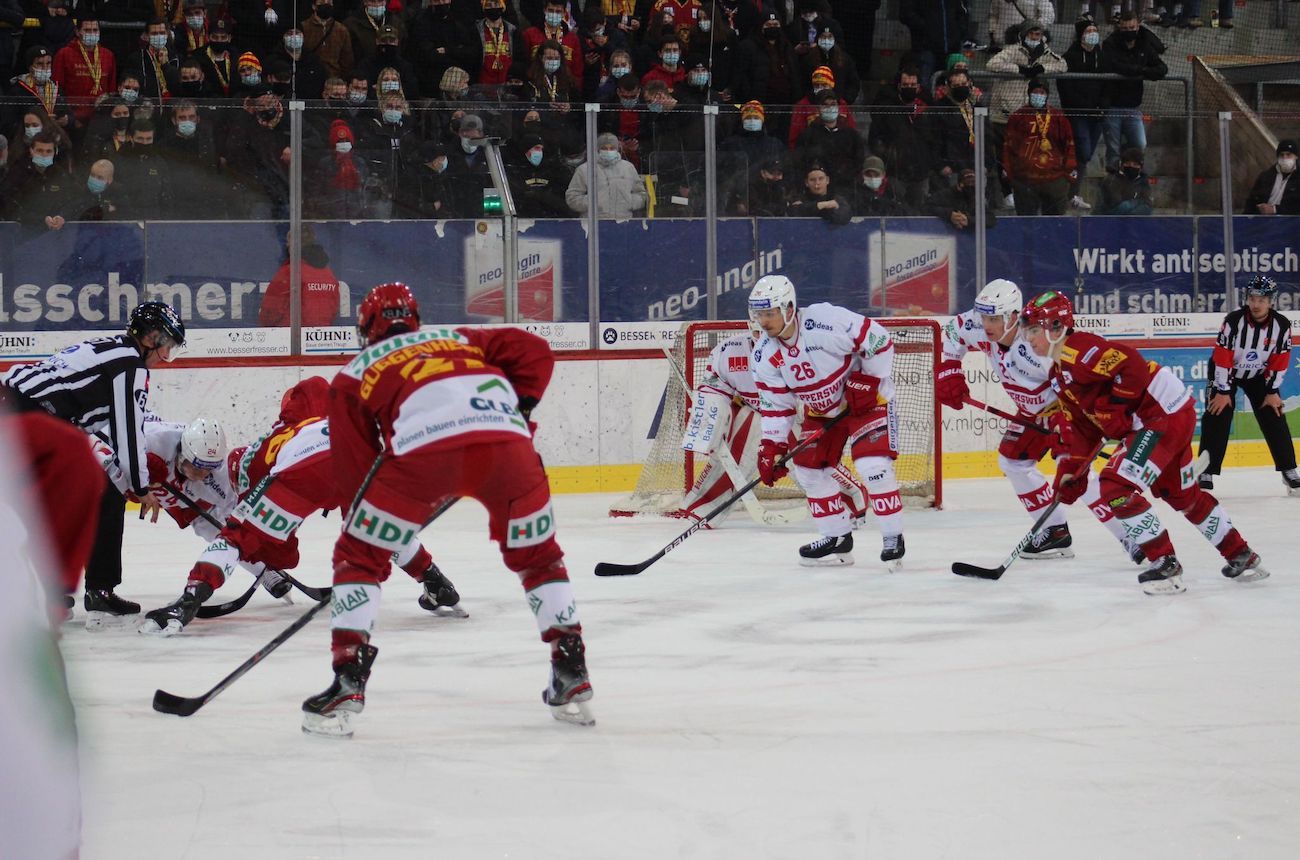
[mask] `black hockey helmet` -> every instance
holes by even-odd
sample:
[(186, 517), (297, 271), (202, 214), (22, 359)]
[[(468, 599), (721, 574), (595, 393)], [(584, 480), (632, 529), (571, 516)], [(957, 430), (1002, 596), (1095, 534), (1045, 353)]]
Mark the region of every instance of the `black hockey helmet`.
[(1271, 299), (1275, 298), (1278, 291), (1278, 287), (1277, 283), (1273, 278), (1263, 275), (1255, 275), (1247, 283), (1245, 290), (1246, 296), (1262, 296)]
[(160, 332), (168, 336), (176, 347), (185, 345), (185, 327), (177, 311), (168, 303), (157, 301), (147, 301), (140, 304), (132, 310), (126, 332), (139, 341), (152, 332)]

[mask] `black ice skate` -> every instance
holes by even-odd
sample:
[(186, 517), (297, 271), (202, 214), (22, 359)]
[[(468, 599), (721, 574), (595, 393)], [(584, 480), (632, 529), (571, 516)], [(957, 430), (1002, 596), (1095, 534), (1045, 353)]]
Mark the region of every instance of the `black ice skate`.
[(292, 589), (292, 585), (282, 573), (268, 568), (263, 571), (260, 577), (260, 582), (263, 588), (273, 597), (277, 599), (287, 598)]
[(1214, 475), (1203, 473), (1198, 477), (1198, 484), (1201, 489), (1207, 491), (1213, 491), (1214, 487)]
[(96, 630), (120, 624), (127, 620), (126, 616), (138, 614), (141, 608), (139, 604), (120, 598), (110, 589), (88, 590), (84, 593), (83, 604), (88, 616), (85, 625), (87, 630)]
[(206, 583), (196, 582), (187, 585), (181, 597), (169, 605), (146, 613), (144, 620), (138, 628), (138, 632), (143, 635), (166, 637), (177, 635), (194, 619), (199, 608), (213, 593), (212, 587)]
[(302, 731), (307, 734), (340, 739), (352, 737), (354, 731), (351, 723), (354, 716), (363, 710), (365, 702), (365, 686), (377, 653), (377, 648), (368, 644), (357, 645), (357, 655), (351, 661), (335, 667), (334, 680), (328, 689), (303, 701)]
[(1072, 549), (1072, 539), (1068, 526), (1063, 524), (1046, 528), (1035, 534), (1029, 546), (1021, 552), (1021, 558), (1028, 560), (1038, 560), (1056, 558), (1073, 558), (1075, 554)]
[(882, 550), (880, 558), (890, 572), (897, 572), (901, 567), (902, 559), (905, 554), (905, 542), (903, 535), (882, 535)]
[(1185, 588), (1181, 582), (1182, 566), (1174, 555), (1167, 555), (1157, 561), (1139, 576), (1138, 580), (1144, 592), (1149, 595), (1177, 594), (1184, 592)]
[(555, 643), (552, 656), (552, 673), (550, 685), (542, 694), (543, 701), (551, 710), (553, 717), (558, 720), (584, 726), (595, 725), (595, 719), (586, 703), (591, 699), (593, 694), (585, 663), (585, 647), (580, 634), (572, 633), (563, 636)]
[(1264, 579), (1270, 576), (1270, 572), (1260, 566), (1260, 559), (1258, 555), (1248, 548), (1232, 558), (1221, 570), (1223, 575), (1238, 582), (1251, 582)]
[(1146, 563), (1145, 553), (1143, 551), (1141, 545), (1126, 538), (1121, 538), (1121, 542), (1125, 552), (1130, 559), (1136, 564), (1140, 566)]
[(469, 614), (459, 608), (460, 596), (451, 582), (434, 563), (425, 571), (423, 579), (424, 591), (418, 599), (420, 607), (439, 616), (466, 618)]
[(799, 548), (800, 565), (808, 567), (821, 566), (852, 565), (854, 561), (852, 555), (853, 539), (851, 534), (835, 537), (823, 537)]
[(1288, 495), (1293, 496), (1300, 497), (1300, 473), (1294, 468), (1282, 471), (1282, 479), (1288, 490)]

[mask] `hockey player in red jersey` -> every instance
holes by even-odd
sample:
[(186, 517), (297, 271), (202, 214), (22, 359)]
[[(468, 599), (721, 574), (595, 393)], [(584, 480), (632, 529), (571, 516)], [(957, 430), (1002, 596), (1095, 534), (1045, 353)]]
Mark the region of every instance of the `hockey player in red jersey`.
[(1146, 489), (1172, 506), (1196, 527), (1226, 560), (1222, 575), (1243, 583), (1269, 576), (1217, 500), (1196, 483), (1191, 442), (1197, 421), (1190, 391), (1172, 372), (1143, 357), (1135, 348), (1091, 333), (1075, 331), (1071, 302), (1061, 293), (1047, 292), (1030, 301), (1022, 315), (1024, 334), (1036, 354), (1053, 359), (1053, 381), (1069, 423), (1065, 455), (1059, 458), (1054, 490), (1069, 505), (1083, 496), (1093, 453), (1106, 438), (1120, 441), (1100, 476), (1100, 498), (1090, 509), (1099, 520), (1119, 519), (1130, 539), (1139, 544), (1151, 566), (1138, 577), (1146, 594), (1175, 594), (1184, 591), (1181, 566), (1168, 533), (1143, 493)]
[[(170, 636), (181, 632), (194, 618), (199, 608), (239, 565), (259, 576), (263, 570), (292, 570), (300, 561), (296, 531), (306, 517), (316, 511), (344, 507), (347, 500), (335, 480), (328, 419), (321, 416), (328, 410), (329, 386), (324, 379), (312, 377), (290, 388), (282, 399), (280, 416), (271, 431), (249, 446), (232, 450), (227, 461), (231, 483), (239, 494), (239, 504), (222, 529), (209, 544), (191, 570), (183, 594), (170, 605), (149, 612), (138, 629), (145, 635)], [(417, 540), (394, 559), (411, 577), (426, 584), (420, 603), (426, 609), (456, 605), (460, 597)]]
[(545, 340), (520, 330), (420, 329), (417, 303), (404, 283), (375, 286), (357, 310), (361, 353), (336, 376), (332, 386), (330, 446), (341, 493), (353, 502), (335, 549), (332, 618), (332, 685), (303, 703), (303, 731), (333, 737), (351, 737), (353, 717), (365, 707), (365, 686), (378, 650), (370, 644), (389, 556), (408, 547), (440, 500), (469, 495), (488, 509), (490, 537), (499, 544), (506, 566), (519, 575), (543, 641), (551, 645), (552, 677), (542, 697), (557, 719), (588, 725), (594, 722), (586, 705), (592, 694), (586, 668), (581, 627), (561, 548), (557, 542), (548, 481), (532, 442), (530, 415), (548, 385), (555, 361)]

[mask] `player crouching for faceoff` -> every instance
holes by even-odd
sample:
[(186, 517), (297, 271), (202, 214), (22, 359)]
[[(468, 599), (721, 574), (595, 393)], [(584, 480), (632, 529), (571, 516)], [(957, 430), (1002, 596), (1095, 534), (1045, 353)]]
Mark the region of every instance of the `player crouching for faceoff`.
[[(698, 520), (707, 515), (716, 503), (736, 489), (730, 473), (736, 471), (745, 476), (752, 474), (757, 461), (749, 453), (749, 440), (762, 422), (755, 420), (760, 408), (760, 398), (750, 368), (750, 357), (764, 331), (751, 318), (748, 332), (727, 339), (717, 344), (710, 353), (702, 382), (694, 394), (690, 415), (682, 442), (683, 449), (708, 458), (706, 466), (699, 474), (681, 509), (668, 515)], [(840, 487), (854, 525), (866, 516), (867, 490), (841, 462), (833, 465), (832, 475)], [(780, 511), (766, 511), (765, 522), (782, 521)], [(788, 445), (796, 440), (792, 433)]]
[[(326, 511), (346, 504), (346, 497), (335, 480), (328, 419), (320, 416), (328, 410), (329, 384), (319, 377), (311, 377), (290, 388), (282, 398), (280, 415), (271, 430), (250, 446), (232, 450), (227, 461), (230, 482), (239, 495), (239, 504), (190, 570), (183, 594), (171, 604), (148, 613), (138, 629), (142, 635), (171, 636), (180, 632), (195, 618), (199, 608), (240, 565), (258, 577), (295, 568), (299, 560), (296, 531), (306, 517), (318, 510)], [(419, 605), (434, 610), (438, 605), (455, 606), (460, 597), (420, 543), (414, 540), (400, 555), (393, 558), (406, 573), (426, 586)]]
[(587, 725), (594, 723), (586, 703), (592, 696), (579, 617), (556, 532), (547, 476), (534, 446), (530, 416), (550, 381), (555, 361), (546, 340), (518, 329), (471, 330), (441, 328), (421, 331), (417, 303), (404, 283), (375, 286), (358, 307), (358, 332), (363, 350), (336, 376), (332, 384), (330, 449), (337, 481), (354, 501), (335, 548), (331, 622), (333, 682), (326, 690), (303, 701), (303, 732), (333, 737), (351, 737), (353, 717), (365, 707), (365, 686), (378, 651), (370, 642), (391, 553), (404, 551), (442, 499), (468, 496), (481, 502), (489, 513), (489, 536), (498, 543), (506, 566), (519, 575), (543, 641), (551, 648), (551, 683), (541, 696), (556, 719)]
[(805, 566), (852, 564), (852, 525), (834, 472), (848, 443), (857, 472), (866, 482), (870, 505), (880, 527), (883, 544), (881, 559), (891, 571), (899, 569), (905, 551), (901, 497), (895, 471), (897, 420), (892, 407), (894, 346), (886, 328), (850, 310), (824, 303), (798, 308), (794, 283), (781, 274), (761, 277), (749, 295), (749, 313), (765, 334), (756, 344), (750, 364), (759, 393), (763, 435), (758, 464), (760, 478), (769, 487), (788, 472), (776, 462), (790, 449), (787, 442), (799, 403), (805, 408), (802, 438), (818, 432), (845, 409), (849, 414), (793, 458), (793, 476), (808, 497), (809, 510), (822, 537), (800, 548), (800, 563)]
[(1226, 560), (1222, 575), (1243, 583), (1269, 576), (1217, 500), (1199, 486), (1194, 476), (1191, 442), (1197, 419), (1189, 389), (1170, 370), (1146, 359), (1133, 347), (1086, 332), (1074, 331), (1072, 306), (1067, 296), (1049, 291), (1032, 300), (1023, 311), (1021, 325), (1034, 353), (1053, 360), (1052, 384), (1060, 397), (1067, 423), (1065, 454), (1058, 459), (1054, 489), (1063, 502), (1071, 505), (1083, 495), (1092, 463), (1090, 456), (1106, 438), (1120, 441), (1100, 475), (1100, 499), (1089, 507), (1099, 520), (1119, 519), (1131, 540), (1137, 541), (1151, 566), (1138, 577), (1146, 594), (1183, 593), (1182, 568), (1168, 533), (1143, 493), (1147, 489), (1173, 507), (1195, 526)]

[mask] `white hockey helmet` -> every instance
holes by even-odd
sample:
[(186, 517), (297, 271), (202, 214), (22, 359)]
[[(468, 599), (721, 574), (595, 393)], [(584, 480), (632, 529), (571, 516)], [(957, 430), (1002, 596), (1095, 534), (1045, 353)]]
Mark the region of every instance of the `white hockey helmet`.
[(749, 315), (752, 320), (757, 311), (789, 307), (789, 313), (783, 312), (783, 319), (788, 323), (793, 319), (797, 306), (795, 286), (789, 278), (783, 275), (770, 274), (762, 277), (756, 282), (750, 293), (748, 301)]
[(180, 447), (180, 457), (198, 468), (206, 470), (214, 470), (220, 467), (225, 460), (227, 451), (227, 444), (224, 432), (220, 425), (215, 419), (200, 417), (191, 422), (181, 434)]
[(1000, 278), (991, 281), (982, 289), (976, 298), (974, 308), (976, 313), (986, 316), (1001, 316), (1009, 331), (1013, 327), (1011, 317), (1012, 313), (1018, 313), (1025, 307), (1021, 292), (1015, 283), (1007, 279)]

